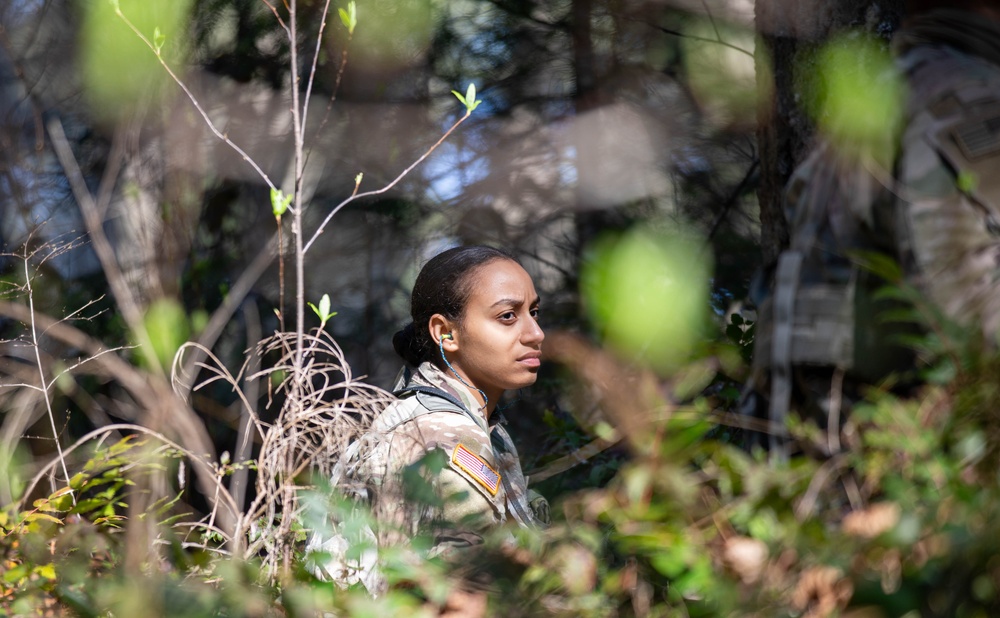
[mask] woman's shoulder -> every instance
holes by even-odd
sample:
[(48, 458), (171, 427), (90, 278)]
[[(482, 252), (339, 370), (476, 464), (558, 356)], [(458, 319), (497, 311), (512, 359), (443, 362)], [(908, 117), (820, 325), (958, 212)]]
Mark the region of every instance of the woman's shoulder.
[(450, 451), (459, 444), (464, 444), (470, 448), (474, 446), (478, 452), (482, 447), (491, 452), (489, 434), (466, 414), (456, 411), (439, 410), (428, 412), (414, 418), (409, 422), (400, 425), (397, 431), (407, 435), (423, 444), (425, 449), (440, 448)]

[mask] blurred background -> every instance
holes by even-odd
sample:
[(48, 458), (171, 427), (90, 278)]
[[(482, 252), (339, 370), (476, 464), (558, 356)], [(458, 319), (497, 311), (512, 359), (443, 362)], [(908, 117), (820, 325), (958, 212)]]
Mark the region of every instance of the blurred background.
[[(388, 389), (401, 363), (391, 350), (391, 335), (407, 321), (409, 288), (424, 260), (455, 244), (484, 243), (507, 247), (519, 256), (542, 294), (544, 326), (608, 342), (626, 357), (666, 371), (684, 362), (698, 342), (722, 337), (730, 312), (739, 309), (754, 271), (774, 256), (786, 237), (779, 190), (810, 142), (823, 95), (814, 56), (835, 33), (851, 28), (885, 43), (899, 20), (899, 4), (852, 1), (706, 0), (370, 0), (357, 4), (358, 28), (351, 36), (334, 11), (320, 35), (322, 1), (299, 2), (302, 75), (311, 76), (309, 62), (318, 36), (319, 52), (305, 133), (304, 230), (309, 239), (327, 213), (352, 192), (357, 174), (364, 173), (362, 191), (382, 187), (418, 158), (465, 112), (451, 92), (475, 83), (482, 103), (466, 123), (388, 193), (352, 203), (335, 217), (306, 257), (305, 297), (313, 302), (328, 293), (337, 314), (325, 328), (337, 338), (355, 374)], [(26, 273), (16, 254), (53, 244), (63, 248), (38, 265), (34, 309), (61, 318), (92, 302), (79, 326), (110, 346), (131, 342), (70, 186), (76, 175), (97, 198), (101, 226), (165, 367), (179, 344), (197, 335), (277, 229), (266, 186), (254, 168), (208, 129), (202, 112), (278, 186), (290, 193), (294, 176), (288, 42), (274, 7), (262, 0), (9, 0), (0, 4), (0, 236), (5, 256), (0, 264), (13, 289)], [(276, 310), (294, 296), (294, 278), (279, 275), (292, 250), (286, 217), (282, 255), (252, 275), (213, 350), (235, 374), (255, 342), (280, 327)], [(203, 393), (193, 404), (223, 443), (239, 423), (233, 395)], [(572, 403), (560, 396), (560, 373), (549, 368), (522, 418), (529, 424)], [(60, 392), (66, 433), (75, 434), (109, 419), (99, 405)], [(15, 424), (37, 453), (51, 450), (40, 406)], [(197, 109), (159, 63), (155, 52), (116, 14), (115, 5), (154, 46), (199, 104)], [(59, 124), (79, 169), (68, 172), (50, 140), (52, 123)], [(145, 361), (133, 350), (124, 351), (137, 365)]]
[[(305, 240), (354, 192), (385, 188), (433, 146), (466, 112), (454, 95), (475, 84), (480, 106), (389, 191), (352, 202), (336, 214), (305, 256), (304, 299), (337, 313), (325, 322), (355, 377), (388, 389), (402, 364), (391, 349), (391, 335), (408, 321), (410, 286), (425, 260), (452, 245), (482, 243), (506, 247), (519, 257), (541, 293), (547, 360), (534, 387), (516, 395), (507, 416), (526, 471), (554, 473), (537, 487), (551, 499), (557, 525), (510, 550), (478, 555), (476, 566), (490, 575), (490, 606), (501, 615), (829, 615), (849, 606), (854, 616), (996, 615), (1000, 597), (998, 452), (995, 360), (954, 355), (949, 369), (908, 400), (874, 388), (852, 411), (852, 442), (831, 459), (800, 457), (781, 467), (745, 447), (735, 413), (753, 345), (754, 308), (745, 301), (755, 273), (771, 264), (789, 238), (780, 192), (818, 135), (846, 149), (881, 144), (899, 123), (901, 89), (889, 74), (889, 39), (900, 24), (903, 0), (358, 0), (353, 34), (339, 19), (350, 6), (317, 0), (297, 0), (299, 84), (292, 84), (287, 5), (277, 0), (0, 0), (0, 610), (24, 614), (58, 606), (83, 615), (295, 615), (294, 603), (344, 615), (444, 615), (451, 598), (440, 591), (469, 574), (389, 556), (396, 588), (376, 606), (363, 594), (338, 596), (303, 572), (280, 572), (282, 589), (256, 586), (299, 559), (305, 533), (281, 518), (289, 501), (251, 524), (280, 529), (283, 556), (252, 550), (245, 563), (218, 558), (228, 550), (210, 509), (211, 476), (242, 509), (255, 495), (255, 466), (266, 454), (245, 413), (251, 407), (276, 428), (284, 369), (253, 383), (246, 374), (272, 367), (280, 353), (248, 354), (264, 337), (295, 326), (294, 236), (289, 216), (274, 216), (271, 187), (292, 195), (296, 177), (293, 92), (311, 95), (299, 104), (305, 155), (299, 204)], [(225, 381), (206, 371), (170, 380), (175, 351), (194, 339), (204, 341), (247, 398)], [(126, 427), (63, 455), (60, 451), (94, 429), (131, 421), (182, 439), (188, 458), (152, 439), (158, 459)], [(929, 329), (923, 348), (947, 357), (954, 332)], [(317, 410), (347, 391), (316, 378)], [(65, 479), (77, 479), (82, 503), (67, 501)], [(792, 423), (789, 431), (806, 442), (812, 429)], [(320, 318), (306, 309), (305, 328), (320, 327)], [(286, 490), (301, 479), (274, 473)], [(276, 567), (260, 578), (255, 559)]]

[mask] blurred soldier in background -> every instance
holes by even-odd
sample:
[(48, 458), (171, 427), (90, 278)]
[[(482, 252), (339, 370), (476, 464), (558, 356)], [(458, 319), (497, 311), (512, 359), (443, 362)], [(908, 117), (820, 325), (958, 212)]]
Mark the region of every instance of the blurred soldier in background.
[(885, 159), (828, 139), (816, 147), (792, 176), (784, 199), (790, 228), (790, 245), (779, 257), (764, 288), (755, 294), (759, 315), (752, 379), (743, 401), (743, 412), (772, 421), (766, 442), (773, 458), (787, 457), (789, 445), (783, 431), (789, 410), (825, 430), (825, 440), (803, 447), (825, 457), (840, 451), (842, 420), (865, 384), (875, 384), (894, 372), (913, 372), (912, 354), (894, 342), (877, 315), (887, 302), (877, 300), (873, 293), (885, 283), (859, 264), (859, 256), (884, 254), (900, 265), (906, 282), (915, 286), (949, 319), (980, 330), (988, 343), (995, 344), (1000, 321), (1000, 3), (984, 0), (959, 2), (910, 1), (907, 18), (892, 44), (907, 93), (901, 132), (887, 137)]

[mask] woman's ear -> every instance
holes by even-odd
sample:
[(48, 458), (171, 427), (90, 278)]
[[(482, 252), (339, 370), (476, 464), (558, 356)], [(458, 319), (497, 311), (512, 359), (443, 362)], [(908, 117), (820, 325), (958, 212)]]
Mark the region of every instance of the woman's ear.
[(434, 343), (443, 346), (446, 351), (453, 352), (459, 348), (456, 324), (441, 314), (434, 314), (429, 320), (428, 325), (430, 336)]

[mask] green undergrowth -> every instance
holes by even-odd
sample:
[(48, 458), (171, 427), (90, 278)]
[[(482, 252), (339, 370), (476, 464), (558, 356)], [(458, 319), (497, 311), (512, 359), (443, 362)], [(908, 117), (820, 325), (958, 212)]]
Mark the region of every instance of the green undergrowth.
[[(554, 525), (539, 531), (500, 531), (475, 548), (438, 555), (430, 535), (380, 550), (389, 590), (373, 600), (359, 583), (345, 589), (316, 579), (305, 565), (304, 542), (309, 522), (299, 532), (301, 555), (277, 581), (265, 581), (254, 559), (234, 559), (186, 505), (181, 455), (148, 439), (130, 437), (96, 448), (68, 485), (0, 513), (0, 610), (10, 615), (149, 616), (337, 616), (440, 615), (453, 611), (500, 616), (991, 616), (1000, 610), (1000, 442), (995, 379), (1000, 361), (973, 345), (949, 355), (954, 367), (949, 381), (930, 380), (911, 396), (899, 397), (885, 388), (871, 388), (849, 416), (840, 453), (830, 458), (795, 457), (783, 464), (769, 462), (766, 452), (746, 450), (736, 439), (721, 439), (719, 410), (732, 404), (718, 375), (698, 396), (678, 403), (665, 380), (639, 371), (632, 378), (654, 384), (644, 421), (616, 425), (629, 455), (602, 471), (612, 478), (601, 486), (565, 492), (553, 506)], [(360, 514), (355, 526), (371, 524), (370, 516), (355, 504), (339, 502), (320, 507), (320, 513)], [(799, 442), (824, 439), (814, 426), (794, 420), (790, 426)], [(553, 431), (580, 431), (550, 419)]]

